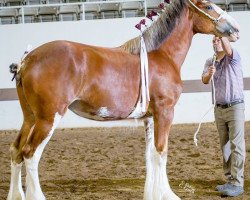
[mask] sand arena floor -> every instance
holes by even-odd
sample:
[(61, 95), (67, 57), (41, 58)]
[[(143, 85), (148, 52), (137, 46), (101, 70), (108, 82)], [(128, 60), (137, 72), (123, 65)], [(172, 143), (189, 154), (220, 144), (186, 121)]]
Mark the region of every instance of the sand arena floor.
[[(43, 191), (48, 200), (142, 200), (145, 177), (145, 162), (144, 158), (145, 146), (145, 140), (143, 127), (135, 128), (93, 128), (71, 129), (61, 129), (57, 130), (49, 143), (46, 147), (41, 160), (39, 170), (41, 185)], [(219, 148), (219, 140), (214, 123), (209, 123), (202, 126), (199, 137), (199, 146), (195, 147), (193, 143), (193, 135), (198, 125), (174, 125), (171, 130), (169, 146), (168, 169), (168, 174), (171, 186), (175, 193), (184, 200), (221, 200), (220, 194), (214, 190), (215, 186), (220, 183), (224, 183), (222, 164), (221, 152)], [(17, 135), (18, 131), (0, 131), (0, 200), (6, 199), (9, 187), (10, 175), (9, 145)], [(246, 125), (246, 133), (247, 155), (245, 169), (245, 193), (239, 197), (235, 198), (226, 198), (237, 200), (250, 200), (250, 121)], [(25, 170), (23, 170), (22, 176), (24, 185)]]

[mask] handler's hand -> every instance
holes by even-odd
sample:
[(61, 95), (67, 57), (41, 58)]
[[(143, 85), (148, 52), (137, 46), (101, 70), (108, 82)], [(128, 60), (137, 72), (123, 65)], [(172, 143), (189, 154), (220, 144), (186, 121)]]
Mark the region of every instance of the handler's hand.
[(211, 65), (208, 69), (208, 73), (210, 77), (211, 76), (215, 74), (214, 73), (216, 72), (216, 70), (215, 66)]

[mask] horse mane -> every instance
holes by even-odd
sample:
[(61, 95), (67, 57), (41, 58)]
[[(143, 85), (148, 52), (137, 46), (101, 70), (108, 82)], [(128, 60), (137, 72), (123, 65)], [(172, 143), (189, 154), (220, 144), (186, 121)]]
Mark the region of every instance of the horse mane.
[[(174, 29), (177, 21), (180, 17), (184, 9), (187, 5), (187, 1), (185, 0), (172, 0), (171, 2), (161, 14), (155, 22), (153, 22), (151, 26), (145, 30), (142, 34), (143, 35), (146, 46), (147, 52), (149, 52), (158, 49), (161, 43), (166, 40), (171, 33)], [(140, 52), (140, 36), (138, 36), (124, 43), (123, 45), (119, 46), (119, 48), (126, 52), (133, 54), (139, 54)]]

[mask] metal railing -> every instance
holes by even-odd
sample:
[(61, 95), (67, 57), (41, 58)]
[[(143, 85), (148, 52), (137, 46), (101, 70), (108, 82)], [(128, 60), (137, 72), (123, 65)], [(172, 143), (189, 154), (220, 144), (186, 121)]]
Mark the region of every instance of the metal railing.
[[(113, 1), (96, 1), (86, 2), (66, 3), (46, 4), (29, 5), (11, 6), (6, 6), (0, 7), (0, 11), (2, 10), (15, 9), (16, 11), (16, 15), (10, 16), (9, 17), (15, 17), (16, 19), (15, 21), (20, 23), (20, 20), (17, 18), (21, 16), (21, 23), (25, 23), (25, 9), (30, 8), (38, 8), (38, 9), (42, 7), (52, 7), (57, 9), (56, 13), (57, 17), (60, 13), (59, 12), (59, 8), (62, 6), (79, 6), (79, 13), (76, 14), (83, 15), (80, 17), (79, 15), (78, 20), (85, 20), (85, 13), (86, 13), (85, 9), (86, 5), (96, 5), (100, 7), (101, 5), (106, 4), (118, 4), (119, 9), (117, 11), (120, 13), (121, 4), (123, 3), (132, 2), (139, 2), (141, 3), (141, 7), (137, 8), (139, 10), (141, 9), (144, 17), (147, 12), (147, 5), (146, 0), (115, 0)], [(102, 12), (102, 10), (100, 9), (98, 10), (97, 8), (97, 13)], [(8, 17), (9, 16), (1, 16), (1, 11), (0, 14), (0, 18), (3, 17)], [(58, 20), (55, 21), (59, 21), (59, 18)], [(39, 11), (38, 14), (39, 16)]]

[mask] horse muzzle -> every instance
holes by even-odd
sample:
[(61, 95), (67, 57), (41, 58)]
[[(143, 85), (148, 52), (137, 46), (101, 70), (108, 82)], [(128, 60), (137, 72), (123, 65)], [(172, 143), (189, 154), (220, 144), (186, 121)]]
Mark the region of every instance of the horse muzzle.
[(218, 36), (222, 37), (226, 37), (228, 38), (230, 42), (234, 42), (238, 40), (240, 37), (239, 31), (239, 27), (238, 25), (232, 26), (231, 24), (227, 23), (218, 23), (216, 27), (218, 35)]
[(234, 42), (238, 40), (240, 37), (239, 33), (240, 27), (236, 20), (231, 16), (229, 15), (225, 12), (223, 12), (219, 18), (220, 19), (217, 19), (215, 23), (216, 23), (216, 28), (219, 35), (223, 37), (227, 37), (228, 38), (230, 42)]

